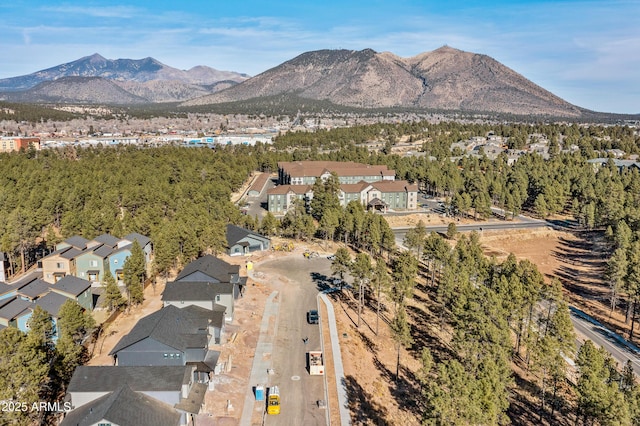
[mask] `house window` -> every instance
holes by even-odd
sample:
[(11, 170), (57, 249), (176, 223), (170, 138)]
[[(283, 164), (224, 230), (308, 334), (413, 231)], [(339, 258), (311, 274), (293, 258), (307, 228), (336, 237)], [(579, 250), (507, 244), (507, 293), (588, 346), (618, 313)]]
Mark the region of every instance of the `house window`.
[(56, 268), (58, 269), (62, 269), (64, 268), (64, 264), (60, 262), (57, 262), (56, 264)]
[(168, 354), (166, 353), (164, 353), (163, 357), (166, 358), (168, 358)]
[(180, 353), (178, 353), (177, 355), (176, 353), (176, 358), (180, 358)]
[(216, 295), (216, 301), (220, 301), (221, 300), (220, 295)]
[(90, 262), (90, 266), (93, 267), (97, 267), (98, 265), (98, 261), (96, 260), (91, 260)]

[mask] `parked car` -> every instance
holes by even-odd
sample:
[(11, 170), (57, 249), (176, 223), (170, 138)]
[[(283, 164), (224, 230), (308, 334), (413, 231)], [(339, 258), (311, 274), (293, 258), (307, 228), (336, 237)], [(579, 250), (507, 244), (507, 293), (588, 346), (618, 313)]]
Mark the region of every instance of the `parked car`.
[(307, 312), (307, 322), (310, 324), (318, 324), (319, 320), (318, 310), (311, 310)]
[(327, 258), (327, 259), (332, 260), (336, 259), (335, 258), (335, 256), (333, 253), (332, 255), (328, 255)]

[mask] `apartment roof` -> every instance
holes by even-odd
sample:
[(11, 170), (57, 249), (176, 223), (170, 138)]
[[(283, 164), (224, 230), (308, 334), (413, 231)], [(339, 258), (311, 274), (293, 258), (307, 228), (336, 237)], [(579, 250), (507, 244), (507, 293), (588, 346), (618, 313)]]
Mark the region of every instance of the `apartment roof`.
[(269, 195), (288, 194), (286, 193), (292, 192), (296, 194), (301, 195), (311, 192), (313, 187), (310, 185), (280, 185), (275, 187), (268, 190), (267, 193)]
[(277, 166), (291, 177), (318, 177), (328, 172), (334, 172), (339, 176), (395, 176), (395, 172), (388, 169), (386, 165), (370, 165), (352, 162), (324, 161), (299, 161), (297, 162), (279, 162)]
[(408, 191), (413, 192), (417, 192), (418, 188), (417, 184), (410, 184), (406, 181), (380, 181), (371, 183), (371, 186), (378, 190), (382, 192), (403, 192)]

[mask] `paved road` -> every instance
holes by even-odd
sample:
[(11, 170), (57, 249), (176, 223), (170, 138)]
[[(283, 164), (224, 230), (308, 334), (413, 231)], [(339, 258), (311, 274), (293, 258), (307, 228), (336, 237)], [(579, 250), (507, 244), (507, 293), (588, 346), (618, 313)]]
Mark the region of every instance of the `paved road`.
[[(317, 295), (319, 290), (312, 277), (313, 273), (324, 275), (330, 275), (330, 261), (323, 257), (306, 259), (301, 255), (264, 263), (256, 267), (258, 271), (265, 272), (268, 278), (277, 275), (285, 277), (290, 281), (279, 290), (280, 306), (276, 332), (271, 361), (274, 374), (269, 375), (268, 385), (279, 385), (281, 397), (281, 415), (266, 416), (265, 425), (327, 425), (327, 411), (318, 407), (318, 400), (326, 400), (323, 376), (310, 376), (306, 367), (306, 352), (310, 350), (320, 350), (321, 346), (319, 325), (306, 324), (306, 312), (311, 309), (318, 309)], [(303, 339), (308, 338), (306, 345)]]
[(612, 355), (613, 359), (617, 361), (620, 368), (624, 366), (628, 360), (631, 360), (636, 375), (640, 377), (640, 357), (628, 345), (621, 336), (616, 335), (597, 322), (593, 321), (589, 321), (582, 315), (576, 315), (575, 311), (572, 311), (571, 317), (574, 327), (577, 332), (593, 342), (597, 345), (604, 348)]

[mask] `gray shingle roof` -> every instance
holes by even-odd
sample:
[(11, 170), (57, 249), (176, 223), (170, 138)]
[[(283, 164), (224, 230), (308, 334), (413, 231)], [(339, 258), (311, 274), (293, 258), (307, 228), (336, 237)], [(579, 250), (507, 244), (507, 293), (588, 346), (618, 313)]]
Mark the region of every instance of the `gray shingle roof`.
[(168, 282), (165, 286), (162, 296), (162, 301), (214, 301), (216, 294), (232, 294), (234, 285), (229, 283), (217, 283), (180, 281), (182, 282)]
[[(208, 320), (200, 315), (196, 315), (191, 311), (186, 311), (171, 305), (163, 308), (147, 316), (140, 319), (129, 333), (120, 339), (120, 340), (111, 351), (110, 355), (116, 354), (119, 351), (149, 337), (173, 348), (184, 352), (187, 347), (192, 347), (193, 341), (188, 335), (201, 334), (207, 339)], [(200, 347), (208, 347), (206, 342)]]
[(37, 279), (32, 281), (18, 291), (19, 294), (33, 300), (45, 294), (50, 291), (51, 284), (40, 279)]
[(93, 252), (95, 255), (101, 258), (105, 258), (109, 256), (110, 254), (114, 252), (114, 248), (107, 245), (101, 245), (100, 247), (96, 248)]
[(69, 260), (73, 259), (77, 256), (83, 252), (81, 250), (74, 247), (69, 247), (71, 248), (63, 249), (59, 254), (59, 256), (65, 259)]
[(228, 224), (226, 228), (226, 237), (229, 248), (230, 247), (236, 244), (245, 237), (250, 235), (263, 240), (269, 240), (268, 238), (253, 231), (230, 224)]
[(226, 307), (218, 304), (214, 304), (213, 310), (206, 309), (202, 307), (194, 305), (191, 305), (182, 309), (184, 310), (208, 319), (211, 325), (218, 328), (222, 328), (225, 323), (224, 315), (226, 311)]
[(0, 282), (0, 295), (14, 291), (16, 288), (3, 282)]
[(193, 369), (194, 368), (187, 366), (79, 366), (75, 370), (67, 388), (67, 392), (95, 392), (114, 391), (121, 385), (127, 383), (132, 390), (145, 392), (150, 391), (180, 391), (183, 384), (189, 383)]
[(178, 275), (175, 281), (179, 281), (184, 279), (195, 272), (200, 272), (221, 282), (228, 282), (239, 275), (240, 265), (232, 265), (211, 255), (206, 255), (189, 263)]
[(58, 314), (61, 307), (66, 301), (71, 299), (58, 293), (53, 292), (49, 292), (34, 302), (36, 306), (39, 306), (47, 312), (54, 318), (58, 318)]
[(90, 241), (89, 240), (80, 236), (72, 236), (63, 241), (71, 246), (81, 250), (85, 248), (86, 248), (86, 244)]
[(117, 246), (117, 245), (120, 240), (117, 238), (109, 234), (103, 234), (93, 239), (95, 240), (92, 240), (105, 245), (106, 245), (112, 248)]
[(96, 424), (102, 420), (120, 425), (153, 426), (179, 426), (181, 414), (171, 406), (144, 394), (133, 391), (125, 384), (109, 394), (101, 397), (67, 414), (60, 426), (88, 426)]
[(134, 240), (137, 240), (140, 246), (144, 247), (151, 242), (150, 238), (138, 233), (131, 233), (122, 238), (122, 240), (126, 240), (131, 242), (132, 244)]
[(17, 317), (25, 311), (34, 307), (33, 302), (20, 299), (21, 298), (15, 298), (0, 308), (0, 318), (6, 319), (10, 321)]
[(69, 294), (75, 297), (79, 296), (89, 288), (91, 287), (91, 283), (89, 281), (70, 275), (66, 275), (59, 280), (53, 285), (51, 287), (52, 291), (62, 293)]

